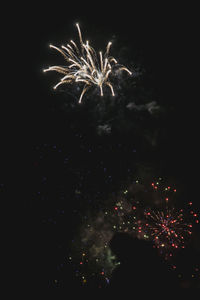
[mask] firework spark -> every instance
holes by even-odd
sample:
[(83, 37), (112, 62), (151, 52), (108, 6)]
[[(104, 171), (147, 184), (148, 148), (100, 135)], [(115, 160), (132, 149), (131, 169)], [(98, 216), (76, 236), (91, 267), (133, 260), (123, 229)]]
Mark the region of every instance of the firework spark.
[(174, 249), (185, 248), (185, 242), (189, 240), (189, 238), (192, 234), (193, 222), (197, 223), (199, 222), (197, 213), (192, 210), (191, 211), (192, 203), (190, 201), (184, 209), (179, 209), (174, 206), (174, 201), (172, 201), (173, 195), (176, 194), (176, 189), (171, 188), (170, 186), (164, 188), (160, 181), (157, 181), (155, 184), (153, 181), (152, 186), (153, 190), (158, 197), (160, 204), (156, 209), (145, 209), (144, 214), (146, 220), (143, 227), (145, 231), (155, 243), (158, 249), (162, 249), (169, 253)]
[(174, 208), (170, 209), (166, 208), (166, 210), (155, 211), (153, 210), (148, 210), (145, 214), (147, 218), (146, 228), (148, 228), (148, 231), (153, 239), (158, 248), (163, 247), (167, 249), (178, 248), (184, 248), (185, 238), (186, 235), (191, 235), (192, 233), (191, 228), (192, 230), (192, 224), (189, 224), (184, 221), (183, 210), (176, 211)]
[(78, 31), (80, 43), (80, 47), (72, 40), (66, 46), (62, 46), (59, 48), (53, 45), (49, 46), (61, 53), (68, 64), (67, 66), (52, 66), (47, 69), (42, 70), (45, 72), (50, 71), (55, 71), (64, 75), (58, 83), (54, 87), (54, 89), (63, 84), (73, 83), (84, 83), (84, 85), (79, 99), (79, 103), (81, 103), (83, 96), (90, 87), (94, 86), (98, 86), (100, 90), (100, 95), (103, 96), (103, 86), (108, 86), (113, 97), (115, 95), (114, 90), (109, 78), (116, 70), (120, 71), (125, 70), (128, 74), (132, 74), (127, 68), (122, 65), (118, 64), (117, 60), (113, 57), (109, 55), (110, 49), (112, 43), (108, 42), (104, 55), (100, 51), (98, 56), (96, 52), (90, 45), (87, 40), (85, 44), (82, 39), (82, 35), (78, 22), (76, 25)]

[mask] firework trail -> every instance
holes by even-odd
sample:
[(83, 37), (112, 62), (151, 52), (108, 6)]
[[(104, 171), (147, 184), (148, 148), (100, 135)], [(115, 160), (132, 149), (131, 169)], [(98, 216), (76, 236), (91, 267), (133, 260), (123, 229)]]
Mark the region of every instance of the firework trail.
[(108, 42), (104, 55), (100, 51), (98, 56), (96, 52), (90, 45), (87, 40), (85, 44), (82, 39), (82, 35), (78, 22), (76, 25), (78, 31), (80, 43), (80, 47), (72, 40), (66, 46), (62, 46), (59, 48), (53, 45), (49, 46), (62, 54), (68, 65), (66, 66), (52, 66), (47, 69), (42, 70), (45, 72), (51, 71), (55, 71), (64, 75), (58, 83), (54, 87), (55, 90), (58, 86), (65, 84), (74, 83), (84, 83), (84, 85), (79, 99), (79, 103), (81, 103), (83, 96), (90, 87), (94, 86), (98, 86), (100, 90), (100, 95), (103, 96), (103, 86), (108, 86), (113, 97), (115, 95), (114, 90), (109, 78), (116, 71), (120, 71), (125, 70), (128, 74), (132, 74), (127, 68), (122, 65), (118, 64), (117, 60), (113, 57), (109, 55), (110, 49), (112, 43)]

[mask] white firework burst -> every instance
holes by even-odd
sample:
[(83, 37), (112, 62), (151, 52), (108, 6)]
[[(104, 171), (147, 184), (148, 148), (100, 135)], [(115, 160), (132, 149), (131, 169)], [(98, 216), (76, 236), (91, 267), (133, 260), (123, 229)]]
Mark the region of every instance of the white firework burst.
[(79, 103), (81, 103), (83, 96), (90, 87), (94, 86), (98, 86), (100, 90), (100, 95), (103, 96), (103, 86), (108, 86), (113, 97), (115, 95), (114, 90), (109, 78), (116, 68), (119, 71), (125, 70), (128, 74), (132, 74), (125, 66), (118, 64), (117, 60), (113, 57), (109, 55), (110, 49), (112, 43), (108, 42), (104, 56), (100, 50), (99, 56), (94, 49), (90, 46), (87, 40), (85, 44), (83, 41), (81, 32), (78, 22), (76, 25), (78, 31), (80, 43), (80, 48), (72, 39), (66, 46), (62, 46), (59, 48), (53, 45), (49, 46), (62, 54), (67, 63), (67, 66), (52, 66), (47, 69), (42, 70), (45, 72), (51, 71), (55, 71), (64, 75), (60, 80), (54, 87), (54, 89), (61, 85), (71, 83), (84, 83), (84, 85), (79, 99)]

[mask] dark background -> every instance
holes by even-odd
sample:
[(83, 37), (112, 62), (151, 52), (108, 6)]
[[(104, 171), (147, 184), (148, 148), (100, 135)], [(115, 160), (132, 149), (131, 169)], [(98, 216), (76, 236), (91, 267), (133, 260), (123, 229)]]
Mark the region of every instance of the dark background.
[[(33, 3), (12, 8), (12, 13), (6, 8), (7, 19), (3, 35), (5, 39), (7, 60), (3, 61), (5, 68), (5, 86), (6, 92), (2, 102), (3, 107), (1, 120), (2, 124), (2, 186), (3, 194), (14, 200), (18, 191), (20, 196), (17, 200), (20, 204), (20, 211), (17, 217), (21, 222), (20, 242), (16, 244), (20, 254), (16, 256), (27, 282), (36, 285), (49, 286), (49, 280), (71, 275), (65, 270), (60, 273), (58, 266), (67, 252), (68, 247), (80, 220), (80, 214), (84, 214), (89, 206), (87, 199), (94, 196), (98, 190), (104, 197), (114, 190), (131, 175), (142, 173), (147, 168), (152, 176), (165, 176), (179, 184), (185, 197), (191, 200), (199, 207), (199, 175), (198, 117), (197, 76), (197, 30), (195, 8), (185, 6), (163, 5), (159, 7), (144, 4), (139, 7), (134, 3), (119, 3), (112, 6), (101, 3), (69, 4), (57, 3), (42, 5)], [(164, 108), (164, 113), (155, 120), (144, 114), (132, 127), (127, 125), (126, 118), (120, 118), (120, 127), (115, 127), (110, 135), (99, 136), (96, 131), (97, 122), (93, 116), (94, 105), (87, 104), (81, 108), (64, 106), (68, 98), (64, 93), (55, 93), (50, 89), (59, 77), (43, 74), (42, 69), (56, 62), (56, 54), (51, 52), (48, 46), (50, 42), (59, 45), (75, 37), (77, 33), (74, 25), (78, 20), (85, 38), (89, 38), (96, 49), (104, 48), (107, 42), (115, 36), (116, 43), (113, 47), (116, 55), (125, 47), (125, 60), (128, 67), (128, 58), (145, 68), (144, 88), (145, 100), (154, 99)], [(82, 193), (84, 200), (81, 204), (74, 201), (74, 191), (82, 180), (84, 186)], [(143, 127), (146, 135), (159, 128), (156, 142), (154, 146), (143, 137)], [(98, 165), (101, 160), (104, 167), (108, 169), (113, 179), (110, 184)], [(93, 209), (98, 210), (100, 205), (92, 203)], [(16, 245), (13, 241), (11, 253), (15, 252)], [(69, 167), (64, 163), (70, 158)], [(14, 172), (8, 172), (11, 166)], [(145, 88), (149, 91), (145, 95)], [(80, 212), (75, 215), (74, 210)], [(92, 152), (92, 158), (88, 153)]]

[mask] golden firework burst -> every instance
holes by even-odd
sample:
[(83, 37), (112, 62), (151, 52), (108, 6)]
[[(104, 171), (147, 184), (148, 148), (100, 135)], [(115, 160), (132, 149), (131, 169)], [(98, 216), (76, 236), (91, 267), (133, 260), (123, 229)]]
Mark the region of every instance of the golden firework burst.
[(49, 46), (62, 54), (67, 63), (67, 66), (52, 66), (47, 69), (42, 70), (45, 72), (51, 71), (55, 71), (64, 75), (60, 80), (54, 87), (54, 89), (61, 85), (71, 83), (84, 83), (84, 85), (79, 99), (79, 103), (81, 103), (83, 96), (90, 87), (94, 86), (98, 86), (100, 90), (100, 95), (103, 96), (103, 87), (104, 85), (108, 86), (111, 92), (112, 96), (115, 96), (114, 90), (109, 78), (112, 73), (117, 70), (120, 71), (124, 70), (131, 75), (132, 74), (125, 66), (118, 64), (117, 60), (113, 57), (109, 55), (110, 49), (112, 43), (108, 42), (104, 56), (100, 50), (99, 56), (94, 49), (89, 45), (89, 41), (83, 42), (82, 35), (80, 28), (78, 22), (76, 25), (79, 34), (80, 48), (72, 39), (66, 46), (62, 46), (59, 48), (53, 45)]

